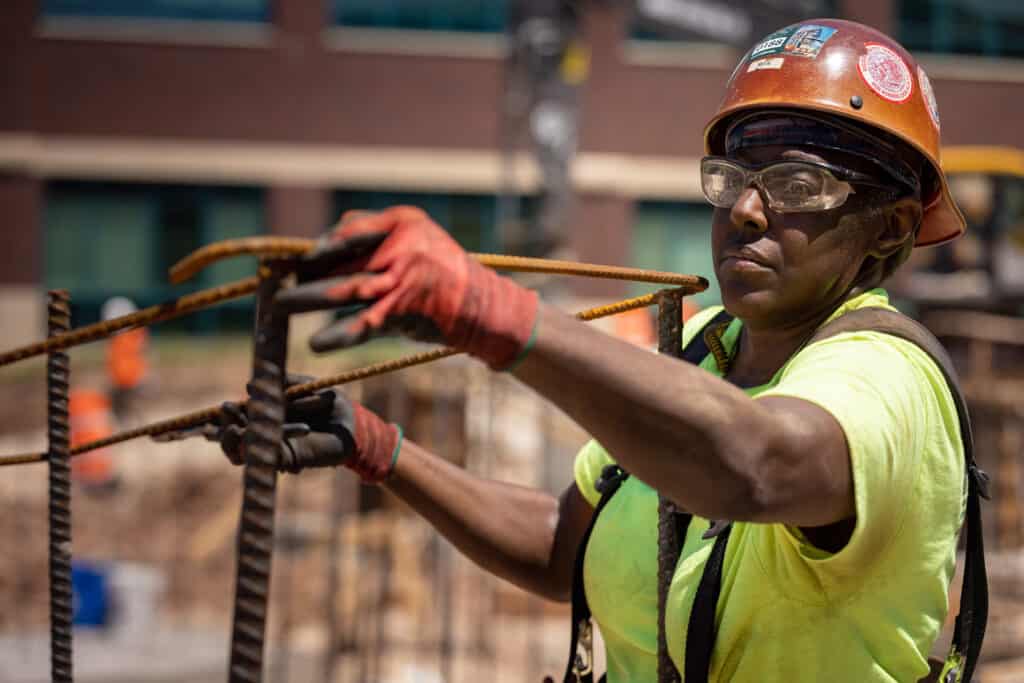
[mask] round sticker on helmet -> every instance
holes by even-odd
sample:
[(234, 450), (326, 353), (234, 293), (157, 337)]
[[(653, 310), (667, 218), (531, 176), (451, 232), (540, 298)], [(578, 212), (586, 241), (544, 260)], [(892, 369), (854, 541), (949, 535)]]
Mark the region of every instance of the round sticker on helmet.
[(900, 103), (906, 101), (911, 95), (913, 88), (912, 74), (906, 62), (895, 52), (884, 45), (873, 43), (865, 43), (866, 52), (858, 59), (858, 69), (861, 76), (871, 90), (888, 101)]
[(940, 121), (937, 103), (930, 81), (926, 73), (922, 67), (918, 66), (918, 78), (922, 94), (924, 98), (926, 106), (933, 122), (938, 130), (940, 127)]

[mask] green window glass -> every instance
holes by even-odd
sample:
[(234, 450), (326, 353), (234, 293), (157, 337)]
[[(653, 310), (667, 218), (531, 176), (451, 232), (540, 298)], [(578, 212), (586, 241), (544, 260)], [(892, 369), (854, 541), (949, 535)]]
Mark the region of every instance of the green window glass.
[(42, 0), (42, 15), (50, 17), (82, 17), (105, 18), (160, 19), (221, 21), (266, 22), (270, 20), (270, 0)]
[(507, 0), (332, 0), (330, 7), (330, 18), (333, 24), (360, 27), (477, 32), (500, 32), (504, 30)]
[[(363, 191), (340, 191), (335, 194), (334, 207), (337, 218), (349, 210), (363, 210), (378, 211), (394, 205), (413, 205), (423, 209), (440, 225), (450, 232), (462, 247), (470, 251), (492, 252), (498, 250), (497, 223), (497, 199), (494, 195), (456, 194), (400, 193)], [(528, 213), (532, 205), (531, 201), (524, 201), (524, 213)]]
[[(76, 182), (55, 182), (47, 188), (45, 210), (45, 280), (48, 287), (64, 287), (71, 292), (75, 326), (98, 321), (102, 304), (112, 296), (127, 296), (142, 308), (189, 292), (244, 277), (255, 273), (254, 259), (233, 259), (204, 270), (194, 281), (177, 287), (168, 283), (167, 271), (176, 261), (201, 246), (219, 240), (264, 233), (265, 225), (262, 192), (257, 189)], [(158, 325), (155, 330), (221, 331), (226, 329), (249, 330), (252, 324), (252, 298), (229, 302), (192, 316)]]
[[(693, 301), (703, 307), (720, 303), (720, 294), (714, 275), (711, 251), (711, 226), (712, 208), (706, 204), (675, 202), (641, 202), (636, 205), (632, 237), (632, 253), (631, 266), (681, 273), (700, 275), (709, 280), (708, 290), (693, 297)], [(657, 290), (659, 286), (653, 285), (633, 284), (634, 296)]]
[(898, 0), (895, 4), (899, 39), (910, 51), (969, 54), (993, 56), (1024, 57), (1024, 3), (1004, 0), (972, 0), (968, 3), (961, 0)]

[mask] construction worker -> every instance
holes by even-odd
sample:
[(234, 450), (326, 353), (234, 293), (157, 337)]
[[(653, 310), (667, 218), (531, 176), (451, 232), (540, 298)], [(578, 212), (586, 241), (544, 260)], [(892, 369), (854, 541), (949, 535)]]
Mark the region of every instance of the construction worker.
[[(144, 328), (137, 328), (116, 333), (108, 342), (106, 356), (107, 377), (110, 383), (110, 397), (114, 413), (119, 420), (124, 420), (134, 412), (135, 404), (147, 378), (148, 370), (147, 354), (148, 340), (148, 330)], [(106, 301), (101, 310), (101, 318), (106, 321), (135, 313), (138, 308), (129, 298), (117, 296)]]
[[(823, 19), (786, 27), (766, 37), (743, 56), (726, 85), (726, 97), (704, 131), (703, 192), (713, 206), (712, 257), (724, 305), (703, 310), (684, 326), (687, 350), (703, 338), (709, 351), (693, 366), (608, 336), (539, 301), (536, 294), (476, 263), (420, 209), (409, 207), (345, 216), (318, 257), (334, 259), (330, 275), (283, 291), (278, 302), (290, 312), (347, 306), (349, 315), (310, 338), (316, 352), (344, 348), (388, 332), (449, 344), (516, 378), (553, 402), (594, 436), (575, 460), (575, 479), (560, 496), (479, 478), (403, 438), (400, 428), (332, 391), (290, 410), (288, 419), (307, 424), (313, 433), (288, 439), (284, 467), (341, 464), (393, 491), (482, 567), (544, 597), (567, 601), (573, 592), (574, 557), (589, 534), (581, 566), (586, 599), (605, 640), (610, 683), (658, 680), (657, 528), (659, 495), (691, 514), (664, 608), (664, 632), (671, 661), (687, 681), (915, 681), (929, 674), (928, 655), (946, 615), (966, 491), (980, 481), (966, 455), (953, 392), (933, 354), (914, 342), (869, 328), (816, 339), (820, 330), (857, 311), (892, 311), (881, 284), (917, 247), (951, 241), (965, 230), (939, 164), (939, 117), (927, 76), (907, 51), (886, 35), (857, 23)], [(712, 555), (724, 535), (711, 610), (697, 612)], [(237, 413), (219, 432), (225, 451), (236, 461), (243, 417)], [(947, 663), (943, 681), (965, 676), (962, 652)], [(607, 492), (612, 477), (619, 492), (602, 502)], [(599, 501), (604, 509), (588, 534)]]

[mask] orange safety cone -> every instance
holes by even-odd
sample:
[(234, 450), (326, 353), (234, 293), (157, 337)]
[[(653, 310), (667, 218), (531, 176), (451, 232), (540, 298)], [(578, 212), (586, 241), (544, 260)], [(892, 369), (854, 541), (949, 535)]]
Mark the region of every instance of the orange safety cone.
[[(72, 448), (85, 443), (110, 436), (114, 432), (110, 401), (103, 392), (91, 389), (72, 389), (69, 395), (70, 444)], [(71, 460), (72, 478), (90, 488), (106, 488), (114, 484), (115, 480), (112, 460), (108, 450), (104, 448), (78, 455)]]

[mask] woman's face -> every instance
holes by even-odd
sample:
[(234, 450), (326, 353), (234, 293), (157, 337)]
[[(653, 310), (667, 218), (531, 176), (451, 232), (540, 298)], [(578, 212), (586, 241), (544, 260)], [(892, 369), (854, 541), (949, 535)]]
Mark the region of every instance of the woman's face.
[[(757, 187), (747, 187), (731, 209), (716, 208), (713, 215), (712, 248), (715, 272), (726, 309), (749, 325), (761, 327), (785, 327), (807, 321), (834, 307), (852, 287), (880, 225), (882, 214), (872, 209), (866, 195), (852, 194), (842, 206), (828, 211), (781, 213), (772, 211)], [(860, 171), (851, 161), (829, 153), (766, 146), (744, 149), (732, 156), (742, 163), (753, 165), (775, 160), (823, 161)]]

